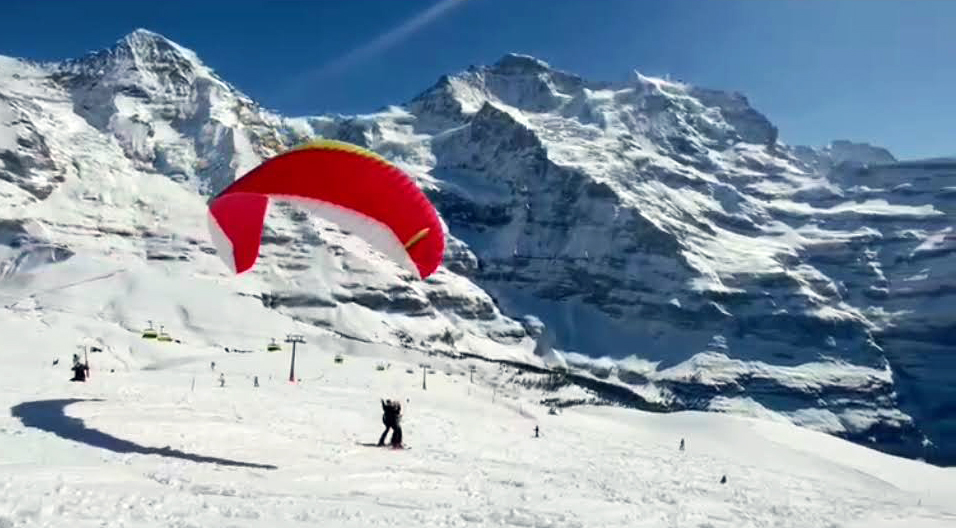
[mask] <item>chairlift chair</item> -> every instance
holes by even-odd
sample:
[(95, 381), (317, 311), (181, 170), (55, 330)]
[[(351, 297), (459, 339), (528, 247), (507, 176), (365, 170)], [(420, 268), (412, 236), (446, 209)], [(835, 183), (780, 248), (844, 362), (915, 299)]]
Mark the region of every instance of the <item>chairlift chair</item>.
[(144, 330), (142, 334), (142, 338), (147, 339), (156, 339), (158, 336), (157, 330), (153, 329), (151, 321), (148, 328)]
[(271, 343), (267, 345), (267, 351), (269, 352), (273, 352), (282, 351), (281, 346), (277, 343), (276, 343), (275, 339), (272, 339)]

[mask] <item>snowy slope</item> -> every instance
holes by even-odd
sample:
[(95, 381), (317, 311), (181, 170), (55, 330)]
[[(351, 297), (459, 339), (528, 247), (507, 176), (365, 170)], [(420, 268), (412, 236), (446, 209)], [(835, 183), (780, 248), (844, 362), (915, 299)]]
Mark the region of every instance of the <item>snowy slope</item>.
[[(200, 343), (155, 343), (121, 331), (104, 318), (49, 311), (2, 318), (0, 333), (19, 336), (6, 342), (4, 360), (6, 381), (0, 391), (0, 445), (0, 525), (7, 526), (269, 527), (274, 526), (529, 526), (756, 527), (845, 528), (914, 526), (940, 528), (956, 523), (956, 474), (953, 470), (895, 457), (789, 424), (695, 412), (655, 414), (610, 407), (574, 407), (553, 416), (529, 394), (515, 394), (499, 381), (507, 373), (479, 363), (472, 383), (459, 361), (437, 364), (423, 391), (418, 366), (425, 354), (329, 338), (303, 325), (307, 343), (297, 353), (298, 384), (287, 383), (289, 353), (227, 353)], [(90, 356), (92, 378), (84, 384), (66, 382), (71, 349), (62, 345), (80, 338), (79, 328), (105, 336), (111, 345)], [(381, 431), (379, 396), (402, 399), (404, 438), (410, 450), (394, 451), (359, 445), (376, 441)], [(197, 280), (192, 307), (219, 307), (213, 288), (203, 289)], [(157, 291), (135, 283), (117, 316)], [(270, 317), (261, 305), (231, 306), (229, 317)], [(201, 334), (224, 342), (239, 337), (230, 329), (207, 327)], [(154, 286), (161, 291), (165, 278), (156, 276)], [(342, 364), (332, 362), (338, 352), (346, 357)], [(184, 328), (177, 337), (194, 335)]]
[[(64, 63), (40, 65), (0, 57), (0, 294), (9, 317), (69, 317), (69, 331), (106, 342), (136, 335), (150, 319), (197, 345), (257, 350), (295, 328), (362, 343), (507, 361), (570, 371), (558, 379), (542, 371), (509, 384), (550, 387), (540, 398), (562, 404), (592, 400), (660, 410), (697, 409), (765, 416), (835, 434), (905, 456), (955, 462), (952, 388), (954, 263), (951, 248), (956, 167), (948, 161), (900, 162), (884, 149), (840, 140), (820, 149), (783, 145), (774, 126), (741, 96), (634, 74), (622, 83), (593, 83), (521, 54), (445, 77), (414, 100), (373, 115), (287, 118), (261, 108), (206, 67), (194, 53), (154, 33), (139, 29), (112, 47)], [(204, 199), (265, 158), (314, 136), (342, 139), (371, 148), (408, 169), (434, 200), (451, 232), (445, 267), (430, 280), (417, 284), (355, 237), (282, 204), (271, 207), (258, 268), (243, 278), (227, 278), (206, 234)], [(212, 338), (213, 327), (236, 333)]]

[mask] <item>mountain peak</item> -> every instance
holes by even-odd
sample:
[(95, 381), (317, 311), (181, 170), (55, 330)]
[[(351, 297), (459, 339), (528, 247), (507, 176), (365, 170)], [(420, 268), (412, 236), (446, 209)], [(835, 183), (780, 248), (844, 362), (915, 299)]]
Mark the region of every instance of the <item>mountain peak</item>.
[(215, 77), (195, 53), (160, 34), (143, 28), (138, 28), (117, 40), (113, 46), (91, 52), (80, 58), (67, 60), (57, 66), (58, 77), (72, 87), (101, 85), (120, 86), (138, 93), (171, 90), (177, 93), (187, 93), (191, 84), (199, 77)]
[(120, 42), (126, 41), (149, 40), (154, 40), (172, 42), (171, 40), (160, 34), (144, 28), (137, 28), (122, 38)]
[(501, 73), (539, 73), (551, 71), (552, 67), (546, 62), (529, 55), (514, 53), (507, 53), (493, 65), (493, 69)]
[(662, 91), (684, 91), (690, 86), (679, 81), (675, 81), (667, 77), (663, 78), (646, 75), (637, 70), (632, 70), (628, 78), (629, 84), (647, 87), (652, 87)]
[(870, 164), (891, 163), (898, 161), (894, 155), (887, 149), (864, 142), (855, 142), (845, 139), (838, 139), (832, 141), (820, 150), (833, 159), (834, 164), (839, 164), (845, 162), (850, 162)]
[(202, 62), (194, 52), (176, 43), (170, 39), (158, 33), (139, 27), (119, 40), (112, 50), (123, 49), (128, 50), (138, 57), (152, 61), (158, 59), (170, 59), (185, 60), (196, 66), (201, 66)]

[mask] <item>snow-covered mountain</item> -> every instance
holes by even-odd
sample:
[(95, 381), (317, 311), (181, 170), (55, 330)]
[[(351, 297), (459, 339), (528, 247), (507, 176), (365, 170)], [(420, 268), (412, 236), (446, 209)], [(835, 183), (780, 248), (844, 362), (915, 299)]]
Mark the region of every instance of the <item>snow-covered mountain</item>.
[[(790, 421), (906, 456), (956, 464), (953, 375), (956, 371), (956, 233), (956, 162), (944, 159), (901, 163), (883, 148), (840, 140), (822, 148), (788, 146), (779, 141), (777, 129), (740, 94), (706, 89), (635, 74), (622, 83), (593, 83), (528, 56), (507, 55), (496, 63), (446, 76), (413, 100), (367, 116), (284, 117), (260, 107), (205, 66), (194, 53), (154, 33), (138, 29), (111, 48), (53, 65), (0, 57), (0, 287), (8, 313), (40, 319), (57, 310), (113, 322), (134, 333), (152, 319), (187, 340), (223, 347), (207, 330), (233, 327), (238, 348), (260, 348), (295, 324), (349, 339), (419, 350), (518, 362), (527, 367), (512, 382), (556, 390), (552, 402), (613, 401), (646, 408), (716, 410)], [(444, 269), (420, 284), (355, 237), (285, 205), (270, 209), (261, 259), (249, 276), (228, 278), (206, 235), (205, 199), (262, 160), (317, 135), (371, 148), (408, 170), (434, 200), (451, 233)], [(248, 321), (229, 303), (260, 303), (276, 316)], [(190, 292), (207, 291), (223, 300), (218, 308), (194, 306)], [(586, 388), (587, 398), (558, 396), (568, 384)], [(570, 371), (565, 377), (548, 374), (548, 366)], [(148, 303), (132, 291), (155, 290)]]

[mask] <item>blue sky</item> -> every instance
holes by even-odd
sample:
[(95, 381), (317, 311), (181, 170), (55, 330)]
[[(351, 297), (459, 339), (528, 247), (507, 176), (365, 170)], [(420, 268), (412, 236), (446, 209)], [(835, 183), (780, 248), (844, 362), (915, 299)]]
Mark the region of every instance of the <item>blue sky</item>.
[(435, 82), (440, 75), (459, 71), (473, 64), (489, 64), (511, 51), (534, 55), (558, 67), (595, 80), (621, 80), (633, 69), (709, 87), (741, 91), (781, 129), (781, 138), (788, 143), (818, 145), (839, 137), (885, 145), (900, 158), (956, 154), (956, 1), (760, 0), (328, 0), (271, 2), (234, 0), (96, 1), (4, 0), (1, 13), (4, 29), (0, 34), (0, 54), (43, 60), (62, 59), (107, 46), (138, 26), (154, 30), (192, 49), (223, 77), (266, 106), (288, 115), (367, 112), (406, 101)]

